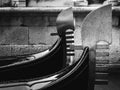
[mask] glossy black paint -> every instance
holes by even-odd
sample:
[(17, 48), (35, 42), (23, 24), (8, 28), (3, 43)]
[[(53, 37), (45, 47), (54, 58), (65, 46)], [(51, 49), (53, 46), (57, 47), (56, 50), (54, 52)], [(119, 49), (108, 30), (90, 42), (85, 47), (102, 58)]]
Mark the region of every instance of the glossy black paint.
[(15, 81), (13, 80), (18, 81), (28, 81), (28, 79), (32, 79), (34, 78), (43, 76), (51, 74), (56, 72), (62, 69), (63, 67), (63, 60), (64, 60), (62, 56), (63, 50), (61, 46), (62, 42), (62, 40), (58, 40), (57, 44), (53, 47), (49, 53), (49, 54), (39, 59), (35, 60), (34, 61), (22, 64), (16, 66), (16, 65), (11, 67), (1, 68), (0, 71), (0, 81), (8, 81), (10, 80)]
[(79, 66), (77, 70), (74, 71), (71, 75), (59, 82), (43, 90), (89, 90), (88, 86), (89, 80), (88, 82), (89, 73), (88, 75), (89, 71), (88, 67), (89, 69), (89, 63), (88, 65), (89, 59), (89, 52), (88, 48), (83, 49), (86, 50), (85, 54), (83, 54), (79, 60), (79, 62), (82, 61), (80, 66)]
[[(78, 90), (88, 90), (88, 76), (89, 68), (88, 70), (89, 64), (89, 49), (87, 48), (85, 48), (83, 54), (82, 54), (80, 59), (74, 64), (70, 66), (66, 65), (66, 47), (65, 32), (67, 29), (71, 29), (74, 30), (73, 15), (71, 8), (64, 11), (66, 12), (64, 12), (60, 13), (60, 16), (58, 16), (57, 23), (58, 35), (59, 33), (60, 38), (56, 44), (51, 48), (49, 54), (45, 55), (45, 56), (27, 63), (16, 65), (12, 65), (14, 66), (4, 68), (0, 68), (0, 83), (7, 82), (12, 82), (16, 83), (21, 82), (27, 82), (35, 80), (38, 78), (38, 80), (42, 77), (47, 75), (56, 74), (57, 71), (59, 73), (58, 77), (56, 77), (58, 82), (55, 81), (55, 83), (53, 82), (54, 84), (51, 83), (51, 85), (41, 89), (40, 90), (44, 89), (45, 90), (67, 90), (71, 89)], [(35, 83), (29, 86), (31, 86), (37, 84)], [(65, 18), (66, 17), (68, 18)], [(69, 73), (71, 74), (68, 74)], [(62, 78), (63, 77), (65, 78)]]

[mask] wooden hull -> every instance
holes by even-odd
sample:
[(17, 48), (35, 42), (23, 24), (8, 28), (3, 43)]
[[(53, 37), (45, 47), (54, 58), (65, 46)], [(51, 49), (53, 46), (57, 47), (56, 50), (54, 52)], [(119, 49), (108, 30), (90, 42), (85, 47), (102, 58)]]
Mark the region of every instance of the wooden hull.
[[(49, 63), (46, 64), (46, 61), (44, 66), (44, 62), (39, 63), (35, 64), (32, 67), (31, 65), (26, 67), (17, 68), (5, 71), (0, 72), (0, 75), (4, 75), (0, 77), (1, 79), (0, 89), (4, 90), (5, 89), (9, 87), (9, 89), (8, 90), (11, 88), (17, 88), (22, 86), (23, 87), (27, 87), (29, 88), (25, 90), (44, 90), (42, 89), (49, 90), (64, 90), (72, 88), (77, 89), (87, 90), (88, 86), (88, 66), (89, 56), (89, 52), (88, 48), (85, 48), (81, 57), (76, 63), (70, 66), (68, 66), (64, 68), (59, 68), (57, 69), (58, 66), (54, 65), (54, 67), (53, 65), (55, 62), (51, 64)], [(55, 71), (52, 71), (52, 73), (50, 73), (50, 70), (54, 70), (52, 69), (54, 68)], [(58, 58), (59, 57), (55, 57), (57, 58), (54, 58), (57, 62)], [(48, 62), (52, 60), (46, 60)], [(41, 88), (41, 85), (45, 85), (43, 86)], [(42, 68), (46, 68), (46, 70), (44, 69)], [(6, 78), (4, 78), (5, 76), (6, 74)], [(54, 53), (53, 57), (55, 55)], [(38, 70), (37, 72), (35, 71)], [(62, 60), (61, 58), (60, 60)], [(9, 74), (9, 78), (8, 76)]]

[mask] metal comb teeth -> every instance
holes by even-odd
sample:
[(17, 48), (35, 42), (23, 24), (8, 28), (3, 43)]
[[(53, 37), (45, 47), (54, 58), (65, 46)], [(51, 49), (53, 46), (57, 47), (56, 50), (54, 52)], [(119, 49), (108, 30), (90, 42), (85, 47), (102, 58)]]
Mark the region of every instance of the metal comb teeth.
[(70, 29), (68, 30), (66, 30), (66, 35), (65, 33), (66, 40), (66, 44), (67, 56), (74, 56), (75, 55), (74, 50), (70, 48), (71, 47), (69, 46), (74, 44), (74, 31)]

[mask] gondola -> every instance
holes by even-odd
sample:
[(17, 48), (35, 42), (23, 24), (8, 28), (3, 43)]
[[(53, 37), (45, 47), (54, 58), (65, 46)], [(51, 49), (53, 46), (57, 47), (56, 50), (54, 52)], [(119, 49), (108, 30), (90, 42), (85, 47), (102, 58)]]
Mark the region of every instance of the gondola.
[[(85, 47), (81, 56), (77, 61), (72, 64), (66, 63), (67, 61), (67, 49), (66, 51), (67, 43), (66, 45), (67, 42), (65, 38), (65, 34), (67, 29), (71, 29), (74, 30), (74, 26), (73, 13), (71, 15), (72, 10), (71, 8), (65, 10), (60, 13), (57, 19), (57, 26), (58, 34), (60, 37), (53, 46), (49, 49), (41, 53), (31, 55), (21, 59), (17, 62), (15, 62), (5, 65), (0, 66), (0, 90), (8, 89), (9, 90), (12, 88), (12, 90), (17, 90), (18, 86), (20, 88), (25, 88), (25, 90), (44, 90), (42, 89), (49, 90), (65, 90), (69, 88), (79, 89), (83, 90), (87, 90), (88, 86), (88, 80), (87, 76), (88, 70), (89, 52), (89, 48), (87, 47)], [(85, 84), (86, 86), (86, 87), (84, 86)], [(70, 15), (69, 13), (70, 11)]]

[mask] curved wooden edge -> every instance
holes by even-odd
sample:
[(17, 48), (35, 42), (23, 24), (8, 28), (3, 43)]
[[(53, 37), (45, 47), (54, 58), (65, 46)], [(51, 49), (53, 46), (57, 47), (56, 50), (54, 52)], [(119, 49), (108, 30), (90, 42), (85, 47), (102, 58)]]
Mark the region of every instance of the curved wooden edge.
[(22, 82), (10, 83), (6, 83), (0, 84), (0, 88), (3, 88), (3, 89), (4, 90), (4, 87), (5, 88), (24, 86), (28, 87), (28, 88), (33, 90), (42, 89), (44, 88), (45, 90), (45, 88), (54, 87), (54, 85), (59, 84), (59, 82), (63, 81), (63, 83), (66, 79), (67, 78), (71, 77), (70, 78), (72, 77), (70, 76), (74, 77), (77, 75), (74, 76), (74, 72), (76, 74), (75, 72), (79, 73), (80, 74), (83, 72), (79, 70), (85, 69), (81, 68), (81, 66), (84, 62), (85, 64), (85, 61), (89, 61), (85, 59), (88, 57), (89, 53), (88, 54), (89, 50), (88, 48), (85, 48), (79, 60), (74, 64), (59, 71), (51, 75), (43, 77), (41, 77), (37, 80), (30, 81), (26, 82)]
[[(20, 60), (14, 61), (13, 62), (13, 63), (6, 65), (0, 66), (0, 70), (11, 69), (9, 68), (20, 66), (26, 64), (28, 64), (35, 61), (39, 59), (41, 62), (42, 60), (42, 59), (47, 57), (51, 55), (50, 54), (54, 53), (52, 52), (56, 52), (56, 51), (61, 44), (61, 38), (59, 38), (54, 45), (54, 46), (47, 50), (43, 52), (31, 55), (21, 58), (18, 59)], [(7, 61), (6, 60), (6, 62), (7, 62)]]

